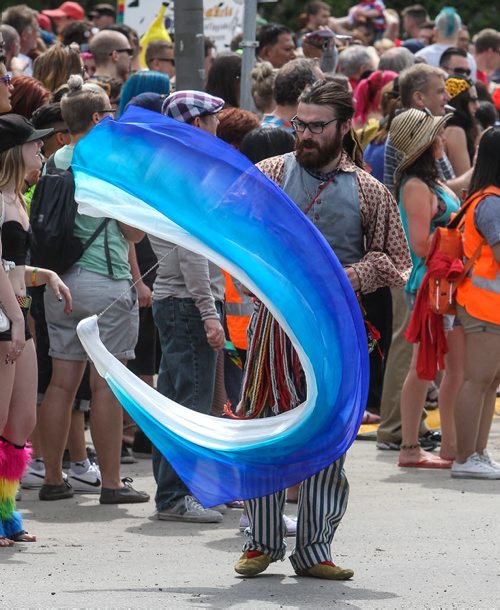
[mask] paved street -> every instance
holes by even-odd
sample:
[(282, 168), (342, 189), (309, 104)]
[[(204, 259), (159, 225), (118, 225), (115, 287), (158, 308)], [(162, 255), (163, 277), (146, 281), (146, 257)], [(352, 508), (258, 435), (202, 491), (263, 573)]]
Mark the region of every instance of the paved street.
[[(37, 534), (39, 542), (0, 550), (0, 607), (99, 607), (166, 608), (187, 607), (240, 608), (485, 608), (500, 607), (499, 518), (500, 481), (452, 481), (447, 471), (402, 471), (395, 466), (397, 453), (377, 451), (373, 442), (357, 441), (349, 453), (347, 470), (351, 486), (350, 505), (334, 544), (334, 561), (356, 571), (351, 582), (340, 583), (295, 577), (288, 561), (272, 564), (265, 574), (255, 579), (238, 578), (231, 567), (239, 555), (243, 536), (236, 530), (241, 511), (231, 509), (219, 525), (178, 524), (148, 520), (154, 509), (153, 502), (133, 506), (100, 506), (94, 495), (56, 502), (38, 502), (36, 491), (24, 491), (20, 505), (30, 532)], [(123, 474), (134, 478), (134, 486), (155, 493), (148, 460), (123, 468)], [(490, 448), (500, 458), (500, 418), (496, 418)], [(296, 506), (290, 505), (287, 513), (293, 514)]]

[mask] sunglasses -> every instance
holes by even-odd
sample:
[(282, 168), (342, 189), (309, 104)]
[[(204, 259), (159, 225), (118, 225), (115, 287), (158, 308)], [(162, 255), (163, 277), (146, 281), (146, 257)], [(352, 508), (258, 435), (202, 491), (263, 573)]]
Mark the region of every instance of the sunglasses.
[(130, 56), (128, 57), (132, 57), (134, 52), (132, 48), (126, 48), (122, 49), (116, 49), (110, 53), (109, 52), (110, 57), (113, 53), (113, 52), (120, 53), (126, 53)]
[(168, 62), (175, 66), (175, 59), (165, 58), (152, 58), (162, 62)]
[(12, 79), (10, 75), (9, 74), (3, 75), (5, 76), (0, 77), (0, 79), (7, 87), (11, 86)]

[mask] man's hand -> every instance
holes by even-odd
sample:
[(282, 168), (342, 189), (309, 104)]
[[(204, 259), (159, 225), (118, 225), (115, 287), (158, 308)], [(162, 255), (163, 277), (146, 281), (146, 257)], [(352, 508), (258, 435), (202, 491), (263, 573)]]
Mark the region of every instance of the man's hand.
[(223, 349), (225, 344), (225, 337), (224, 330), (219, 320), (214, 318), (204, 320), (204, 327), (206, 334), (207, 340), (209, 344), (214, 350), (218, 351)]
[(345, 270), (347, 276), (350, 282), (352, 287), (355, 292), (359, 292), (361, 288), (359, 277), (357, 273), (354, 268), (350, 267), (346, 267)]
[(136, 283), (135, 287), (137, 292), (139, 307), (142, 308), (148, 308), (152, 307), (153, 296), (152, 292), (148, 286), (141, 280)]

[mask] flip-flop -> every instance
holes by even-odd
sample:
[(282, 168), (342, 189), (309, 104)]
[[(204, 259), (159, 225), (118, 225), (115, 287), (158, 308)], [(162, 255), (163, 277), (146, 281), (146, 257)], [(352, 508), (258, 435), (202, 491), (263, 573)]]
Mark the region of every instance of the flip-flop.
[(244, 501), (242, 500), (237, 500), (230, 502), (226, 503), (226, 504), (228, 508), (239, 509), (243, 509), (244, 507)]
[(366, 410), (365, 411), (362, 420), (361, 424), (364, 425), (368, 425), (380, 423), (381, 419), (379, 415), (370, 412)]
[(402, 468), (413, 468), (436, 469), (450, 469), (453, 462), (448, 460), (444, 460), (436, 456), (432, 457), (422, 457), (419, 461), (415, 462), (405, 463), (398, 463), (398, 466)]

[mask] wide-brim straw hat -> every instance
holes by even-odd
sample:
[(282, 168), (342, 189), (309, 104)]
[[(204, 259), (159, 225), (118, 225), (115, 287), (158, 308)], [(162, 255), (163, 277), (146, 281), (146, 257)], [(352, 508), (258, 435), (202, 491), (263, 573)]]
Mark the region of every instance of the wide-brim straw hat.
[(416, 109), (410, 109), (401, 113), (394, 118), (391, 124), (390, 131), (390, 139), (391, 143), (399, 152), (403, 154), (403, 160), (395, 172), (399, 175), (421, 155), (425, 150), (431, 146), (439, 132), (452, 116), (452, 113), (437, 117), (433, 116), (429, 111), (424, 111)]

